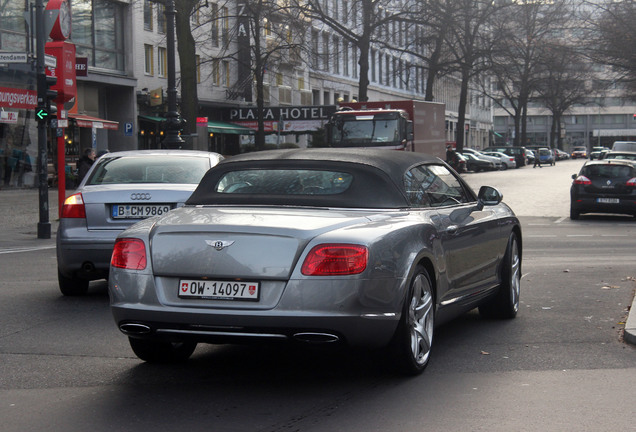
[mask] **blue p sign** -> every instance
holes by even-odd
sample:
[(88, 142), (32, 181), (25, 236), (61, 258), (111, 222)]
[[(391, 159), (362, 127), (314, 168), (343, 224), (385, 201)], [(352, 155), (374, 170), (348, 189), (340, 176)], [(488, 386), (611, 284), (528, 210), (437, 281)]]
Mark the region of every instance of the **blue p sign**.
[(133, 123), (131, 122), (126, 122), (124, 125), (124, 135), (127, 136), (132, 136), (133, 134)]

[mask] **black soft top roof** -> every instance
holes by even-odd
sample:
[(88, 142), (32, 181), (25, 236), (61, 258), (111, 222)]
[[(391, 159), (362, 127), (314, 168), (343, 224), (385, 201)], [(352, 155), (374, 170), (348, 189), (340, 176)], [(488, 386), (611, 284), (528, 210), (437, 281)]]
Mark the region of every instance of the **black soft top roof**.
[[(246, 205), (292, 205), (326, 207), (361, 208), (400, 208), (409, 207), (403, 183), (403, 175), (411, 167), (425, 163), (440, 163), (440, 159), (425, 154), (382, 149), (370, 149), (366, 148), (350, 149), (317, 148), (313, 149), (274, 150), (249, 153), (230, 157), (209, 170), (186, 203), (188, 205), (235, 204)], [(310, 169), (342, 171), (352, 174), (354, 179), (351, 185), (345, 192), (335, 195), (272, 195), (250, 194), (231, 194), (214, 192), (219, 181), (227, 172), (250, 169)]]

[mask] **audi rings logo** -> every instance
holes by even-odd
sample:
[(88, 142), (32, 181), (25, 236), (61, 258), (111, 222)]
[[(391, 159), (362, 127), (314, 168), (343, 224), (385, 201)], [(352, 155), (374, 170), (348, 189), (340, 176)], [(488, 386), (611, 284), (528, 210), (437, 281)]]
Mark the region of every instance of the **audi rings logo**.
[(149, 193), (132, 193), (130, 197), (132, 201), (133, 200), (150, 200), (151, 198), (151, 194)]

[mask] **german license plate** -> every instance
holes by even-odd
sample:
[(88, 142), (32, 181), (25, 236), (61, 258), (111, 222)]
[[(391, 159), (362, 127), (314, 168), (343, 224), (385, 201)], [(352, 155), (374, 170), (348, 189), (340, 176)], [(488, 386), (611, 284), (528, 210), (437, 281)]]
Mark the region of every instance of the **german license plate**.
[(178, 297), (183, 298), (192, 298), (224, 300), (258, 301), (260, 293), (260, 284), (257, 282), (235, 281), (201, 280), (180, 280)]
[(161, 215), (171, 210), (171, 206), (167, 204), (121, 204), (112, 206), (111, 214), (113, 219), (127, 219), (125, 218), (141, 219)]
[(600, 203), (613, 204), (617, 204), (620, 202), (619, 198), (597, 198), (597, 202)]

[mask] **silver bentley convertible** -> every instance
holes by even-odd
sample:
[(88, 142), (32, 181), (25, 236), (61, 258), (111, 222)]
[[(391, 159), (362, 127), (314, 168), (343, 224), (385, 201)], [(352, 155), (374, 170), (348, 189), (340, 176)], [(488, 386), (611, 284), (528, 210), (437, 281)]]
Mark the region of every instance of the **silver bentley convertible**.
[(421, 372), (428, 364), (436, 326), (476, 307), (484, 317), (514, 318), (518, 311), (521, 274), (522, 237), (519, 221), (495, 188), (482, 186), (478, 195), (442, 160), (419, 153), (363, 149), (305, 149), (256, 152), (228, 158), (207, 172), (185, 206), (137, 223), (118, 236), (112, 256), (109, 285), (112, 312), (119, 329), (128, 336), (133, 352), (147, 362), (185, 361), (193, 352), (197, 343), (239, 343), (268, 340), (294, 341), (311, 344), (344, 344), (354, 347), (384, 348), (399, 371), (412, 375)]

